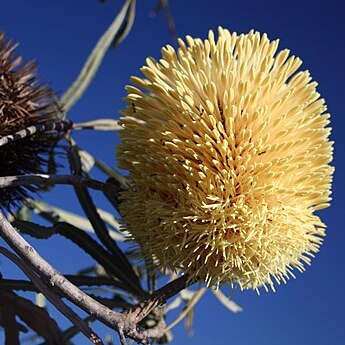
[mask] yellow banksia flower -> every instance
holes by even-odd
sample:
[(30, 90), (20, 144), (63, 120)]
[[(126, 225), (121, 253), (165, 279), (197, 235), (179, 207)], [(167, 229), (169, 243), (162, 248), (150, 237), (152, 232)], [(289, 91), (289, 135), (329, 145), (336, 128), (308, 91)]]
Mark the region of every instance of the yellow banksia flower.
[(301, 271), (318, 250), (325, 232), (325, 226), (314, 212), (328, 206), (333, 169), (329, 164), (332, 159), (332, 144), (329, 140), (329, 115), (324, 101), (316, 90), (317, 83), (313, 82), (308, 71), (297, 71), (302, 62), (299, 58), (289, 55), (289, 49), (277, 52), (278, 40), (270, 41), (265, 34), (252, 31), (241, 36), (220, 28), (217, 41), (212, 30), (205, 41), (187, 36), (186, 43), (180, 39), (177, 52), (170, 46), (163, 47), (160, 61), (149, 58), (141, 70), (145, 78), (132, 77), (131, 82), (136, 86), (127, 86), (128, 95), (125, 99), (128, 105), (121, 120), (124, 129), (120, 133), (122, 141), (118, 146), (118, 159), (121, 167), (128, 170), (132, 188), (122, 193), (121, 211), (132, 241), (137, 242), (144, 257), (155, 259), (163, 269), (176, 270), (180, 269), (192, 278), (207, 284), (238, 284), (243, 289), (265, 287), (287, 280), (295, 267)]

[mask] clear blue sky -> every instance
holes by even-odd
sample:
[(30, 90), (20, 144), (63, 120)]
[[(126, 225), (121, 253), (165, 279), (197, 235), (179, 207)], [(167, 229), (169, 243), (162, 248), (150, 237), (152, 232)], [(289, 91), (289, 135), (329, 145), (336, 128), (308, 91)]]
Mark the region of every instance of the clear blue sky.
[[(322, 212), (321, 216), (328, 225), (327, 236), (320, 252), (305, 273), (297, 275), (297, 279), (277, 288), (277, 293), (262, 293), (261, 297), (252, 292), (235, 292), (234, 299), (246, 310), (241, 314), (233, 315), (217, 302), (212, 294), (207, 294), (197, 307), (195, 317), (195, 336), (189, 339), (182, 326), (175, 328), (175, 345), (206, 345), (211, 344), (240, 345), (306, 345), (345, 344), (345, 326), (344, 269), (345, 259), (344, 204), (341, 199), (344, 191), (344, 124), (344, 65), (343, 4), (341, 0), (298, 0), (282, 1), (240, 0), (210, 0), (171, 1), (171, 10), (175, 18), (178, 35), (183, 37), (187, 34), (204, 38), (210, 28), (215, 30), (219, 24), (233, 31), (246, 32), (252, 28), (268, 34), (271, 39), (280, 38), (280, 47), (289, 49), (304, 61), (303, 68), (311, 71), (313, 78), (319, 82), (319, 91), (326, 100), (332, 117), (333, 138), (336, 142), (334, 163), (336, 167), (332, 207)], [(80, 1), (60, 0), (12, 0), (1, 1), (0, 18), (0, 29), (5, 31), (16, 41), (20, 42), (20, 52), (26, 57), (36, 59), (40, 64), (39, 74), (61, 95), (79, 71), (82, 63), (100, 35), (110, 23), (122, 4), (121, 0), (109, 0), (102, 4), (95, 0)], [(69, 118), (75, 121), (84, 121), (100, 117), (117, 117), (119, 109), (123, 108), (124, 87), (130, 75), (136, 74), (147, 56), (160, 57), (160, 47), (171, 42), (163, 14), (153, 19), (148, 17), (157, 0), (139, 1), (134, 29), (124, 43), (117, 49), (109, 52), (93, 84), (80, 102), (69, 112)], [(79, 267), (91, 263), (84, 255), (74, 256), (75, 248), (61, 239), (57, 238), (44, 243), (30, 240), (42, 254), (63, 271), (72, 273)], [(75, 136), (80, 145), (105, 160), (111, 165), (115, 164), (114, 147), (119, 138), (113, 133), (100, 133), (83, 132)], [(47, 199), (56, 206), (66, 207), (79, 212), (71, 189), (61, 187)], [(19, 276), (17, 270), (0, 257), (0, 269), (7, 278)], [(79, 338), (78, 344), (88, 344), (84, 338)], [(104, 200), (99, 200), (101, 207), (108, 208)], [(63, 326), (69, 324), (61, 318)], [(0, 344), (4, 340), (0, 332)]]

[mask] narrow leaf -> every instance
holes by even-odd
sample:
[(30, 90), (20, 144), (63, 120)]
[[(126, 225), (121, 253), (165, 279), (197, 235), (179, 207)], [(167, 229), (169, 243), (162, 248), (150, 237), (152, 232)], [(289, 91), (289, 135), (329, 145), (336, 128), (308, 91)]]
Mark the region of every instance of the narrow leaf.
[(81, 248), (88, 254), (94, 258), (96, 262), (103, 266), (106, 271), (112, 274), (117, 278), (123, 282), (128, 282), (128, 287), (125, 283), (123, 286), (124, 289), (133, 293), (134, 294), (142, 294), (142, 290), (138, 285), (133, 283), (125, 274), (126, 273), (123, 269), (119, 267), (119, 263), (115, 261), (113, 256), (88, 235), (84, 232), (70, 224), (64, 223), (56, 223), (55, 226), (56, 231), (60, 234), (70, 239)]
[(7, 297), (11, 294), (4, 291), (0, 291), (0, 308), (2, 316), (2, 322), (4, 327), (5, 333), (5, 345), (20, 345), (19, 338), (19, 326), (16, 320), (16, 315), (15, 310), (13, 306), (12, 300)]
[(62, 334), (55, 320), (51, 318), (47, 311), (43, 308), (36, 305), (31, 301), (13, 293), (6, 293), (6, 299), (11, 302), (11, 307), (14, 311), (20, 318), (24, 322), (32, 329), (45, 339), (52, 344), (63, 344), (62, 339)]
[(105, 163), (102, 160), (95, 158), (95, 166), (98, 168), (110, 177), (112, 177), (116, 179), (123, 187), (127, 189), (130, 185), (125, 176), (123, 176), (120, 172), (113, 168), (111, 168)]
[(116, 210), (119, 210), (119, 206), (120, 202), (119, 197), (121, 191), (123, 191), (123, 187), (121, 185), (114, 177), (109, 177), (106, 182), (113, 185), (115, 188), (115, 193), (112, 191), (110, 192), (106, 190), (104, 193), (104, 194)]
[[(71, 212), (51, 205), (42, 201), (36, 200), (29, 202), (28, 206), (44, 219), (48, 221), (53, 223), (58, 222), (64, 222), (72, 224), (81, 229), (94, 234), (94, 230), (90, 222), (87, 218)], [(124, 241), (125, 237), (125, 232), (120, 231), (120, 225), (117, 219), (110, 213), (101, 209), (96, 209), (105, 223), (110, 226), (109, 234), (112, 239), (119, 241)]]
[(54, 228), (43, 226), (40, 225), (32, 222), (21, 220), (17, 220), (19, 221), (14, 221), (10, 223), (14, 226), (14, 227), (22, 232), (31, 236), (32, 237), (39, 239), (47, 239), (52, 236), (55, 232)]
[(212, 291), (219, 301), (229, 310), (234, 313), (242, 312), (243, 310), (243, 308), (238, 305), (223, 294), (220, 290), (212, 289)]
[(79, 201), (84, 211), (91, 223), (97, 235), (101, 241), (109, 250), (113, 255), (113, 260), (115, 260), (120, 271), (122, 272), (121, 277), (122, 280), (127, 282), (136, 287), (139, 291), (142, 290), (139, 278), (135, 273), (130, 263), (127, 258), (120, 249), (117, 245), (115, 241), (112, 240), (104, 223), (99, 215), (95, 206), (89, 193), (85, 188), (75, 188), (75, 190)]
[[(73, 275), (65, 275), (66, 279), (67, 279), (73, 284), (79, 287), (89, 287), (93, 286), (97, 287), (102, 286), (108, 286), (117, 288), (122, 289), (126, 288), (123, 283), (113, 279), (105, 277), (97, 277)], [(0, 280), (0, 290), (9, 290), (24, 291), (28, 291), (39, 292), (38, 288), (31, 282), (27, 280), (2, 279)]]
[(75, 123), (73, 127), (75, 129), (89, 129), (93, 130), (110, 131), (115, 131), (120, 130), (123, 128), (118, 124), (118, 120), (112, 119), (98, 119), (96, 120), (79, 123)]
[(82, 166), (83, 171), (88, 172), (94, 167), (95, 161), (94, 157), (86, 151), (80, 149), (78, 150)]
[(195, 292), (193, 296), (187, 304), (185, 308), (183, 310), (177, 317), (170, 325), (166, 327), (165, 332), (173, 328), (174, 327), (182, 320), (186, 317), (198, 302), (206, 291), (206, 288), (202, 288)]
[(100, 38), (90, 55), (87, 59), (78, 77), (63, 95), (61, 98), (61, 104), (66, 112), (78, 101), (93, 79), (103, 59), (115, 36), (118, 32), (124, 20), (125, 20), (127, 11), (131, 3), (135, 5), (135, 2), (130, 0), (126, 0), (119, 13), (106, 31)]
[(136, 0), (133, 0), (131, 3), (125, 19), (122, 24), (121, 27), (116, 34), (111, 44), (113, 48), (115, 48), (120, 45), (120, 44), (126, 38), (130, 31), (134, 23), (136, 7)]

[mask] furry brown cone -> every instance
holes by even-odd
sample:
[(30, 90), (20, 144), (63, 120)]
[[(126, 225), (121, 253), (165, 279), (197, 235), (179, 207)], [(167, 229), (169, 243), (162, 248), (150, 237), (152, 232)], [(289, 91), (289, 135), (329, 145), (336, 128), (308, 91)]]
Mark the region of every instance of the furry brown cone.
[[(50, 122), (55, 120), (56, 116), (56, 107), (52, 93), (49, 89), (39, 84), (36, 75), (36, 64), (32, 62), (23, 63), (21, 57), (15, 54), (16, 44), (6, 38), (4, 33), (0, 33), (0, 137), (14, 133), (29, 126)], [(47, 165), (47, 159), (43, 156), (51, 151), (56, 140), (50, 136), (38, 134), (0, 147), (0, 177), (32, 173), (41, 173), (45, 172)], [(0, 208), (4, 209), (8, 209), (19, 204), (28, 196), (30, 192), (34, 192), (37, 188), (30, 186), (23, 187), (11, 187), (0, 190)]]

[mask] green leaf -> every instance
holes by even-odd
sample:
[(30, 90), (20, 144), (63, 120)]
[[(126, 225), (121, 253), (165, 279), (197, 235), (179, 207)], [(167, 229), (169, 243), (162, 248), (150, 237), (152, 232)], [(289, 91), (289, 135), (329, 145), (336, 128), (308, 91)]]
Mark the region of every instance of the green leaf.
[[(123, 24), (126, 19), (126, 15), (129, 8), (131, 13), (135, 7), (135, 0), (126, 0), (119, 13), (106, 31), (100, 38), (96, 45), (87, 59), (80, 73), (76, 79), (61, 98), (61, 104), (65, 111), (68, 111), (81, 97), (93, 79), (106, 53), (116, 36), (119, 32)], [(128, 19), (126, 28), (116, 41), (120, 42), (127, 36), (132, 24)]]
[(14, 227), (22, 232), (31, 236), (37, 239), (47, 239), (51, 237), (55, 232), (55, 229), (51, 227), (42, 226), (38, 224), (32, 222), (20, 220), (17, 220), (10, 223), (14, 226)]
[(86, 189), (82, 188), (74, 187), (79, 201), (86, 215), (90, 221), (97, 235), (101, 241), (108, 249), (113, 255), (113, 259), (116, 263), (121, 272), (121, 279), (126, 282), (127, 282), (137, 289), (142, 292), (143, 291), (138, 277), (133, 270), (132, 266), (127, 258), (117, 245), (115, 241), (111, 239), (105, 224), (98, 213), (96, 208), (89, 193)]
[[(83, 275), (64, 275), (70, 282), (79, 287), (83, 286), (84, 287), (88, 287), (92, 286), (96, 287), (103, 286), (111, 286), (123, 290), (127, 289), (123, 283), (118, 281), (111, 278), (104, 277), (100, 276), (96, 277)], [(2, 279), (0, 279), (0, 290), (7, 290), (26, 291), (30, 291), (39, 292), (38, 288), (30, 281), (26, 280)]]
[(32, 329), (38, 334), (44, 338), (48, 343), (59, 345), (63, 345), (62, 334), (55, 320), (51, 318), (47, 311), (43, 308), (36, 305), (31, 301), (22, 297), (18, 296), (13, 293), (6, 293), (6, 299), (11, 303), (11, 307), (14, 311), (16, 315)]
[(241, 307), (222, 293), (220, 290), (212, 289), (212, 291), (218, 300), (229, 310), (234, 313), (242, 312), (243, 310), (243, 308)]
[(16, 215), (16, 219), (20, 220), (24, 220), (29, 221), (31, 220), (31, 212), (30, 208), (26, 205), (22, 205), (17, 211)]
[(111, 46), (115, 48), (120, 45), (125, 38), (126, 38), (130, 31), (134, 23), (136, 7), (136, 1), (134, 0), (131, 4), (126, 16), (126, 17), (117, 33), (116, 34), (111, 44)]
[(115, 131), (120, 130), (123, 128), (118, 124), (118, 120), (112, 119), (98, 119), (96, 120), (79, 123), (75, 123), (73, 127), (75, 129), (89, 129), (93, 130), (110, 131)]
[[(73, 224), (77, 227), (87, 232), (94, 233), (94, 230), (90, 222), (87, 218), (71, 212), (51, 205), (42, 201), (36, 200), (28, 202), (28, 207), (44, 219), (52, 223), (59, 222), (64, 222), (68, 223)], [(126, 233), (120, 230), (120, 225), (118, 220), (112, 214), (108, 212), (98, 208), (97, 211), (103, 220), (103, 221), (112, 229), (108, 231), (111, 238), (118, 241), (124, 241)]]

